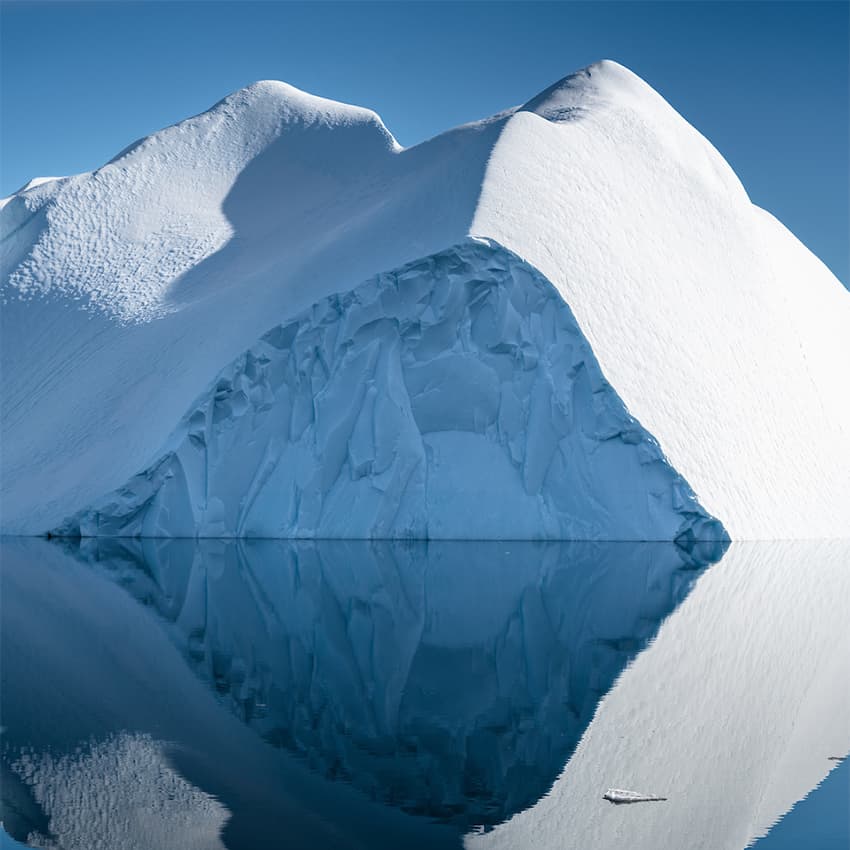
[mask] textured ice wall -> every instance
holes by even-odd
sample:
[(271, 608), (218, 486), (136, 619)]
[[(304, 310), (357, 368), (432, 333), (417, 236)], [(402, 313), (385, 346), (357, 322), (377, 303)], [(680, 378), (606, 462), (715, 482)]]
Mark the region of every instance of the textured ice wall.
[(126, 485), (68, 522), (58, 533), (87, 536), (240, 536), (251, 537), (665, 539), (723, 536), (722, 525), (705, 514), (687, 483), (666, 461), (657, 442), (629, 413), (602, 373), (567, 304), (543, 277), (510, 252), (485, 241), (471, 241), (371, 279), (347, 293), (324, 298), (295, 320), (275, 328), (223, 371), (182, 420), (159, 458)]

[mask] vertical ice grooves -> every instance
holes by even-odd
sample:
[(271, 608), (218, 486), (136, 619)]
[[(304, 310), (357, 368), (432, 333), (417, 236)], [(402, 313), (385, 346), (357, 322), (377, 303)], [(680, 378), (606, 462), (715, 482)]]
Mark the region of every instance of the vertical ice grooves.
[(273, 329), (223, 371), (183, 418), (157, 461), (119, 490), (70, 520), (59, 532), (87, 536), (243, 536), (248, 537), (678, 539), (687, 546), (724, 536), (721, 524), (704, 513), (687, 483), (668, 465), (658, 444), (629, 413), (603, 375), (570, 310), (546, 279), (510, 252), (494, 244), (473, 240), (373, 278), (345, 293), (325, 298), (299, 317)]

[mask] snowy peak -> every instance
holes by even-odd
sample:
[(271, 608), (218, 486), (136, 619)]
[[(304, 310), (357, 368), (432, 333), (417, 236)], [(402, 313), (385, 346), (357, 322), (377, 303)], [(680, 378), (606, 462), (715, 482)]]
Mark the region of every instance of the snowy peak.
[[(635, 73), (614, 61), (603, 60), (565, 77), (536, 96), (518, 110), (515, 121), (522, 123), (531, 115), (541, 116), (556, 128), (568, 131), (580, 123), (593, 125), (586, 131), (594, 134), (594, 144), (603, 146), (612, 139), (622, 152), (622, 160), (635, 156), (649, 162), (661, 173), (675, 166), (677, 182), (694, 181), (701, 189), (726, 197), (738, 194), (749, 207), (749, 200), (737, 176), (720, 153), (657, 92)], [(569, 144), (573, 150), (582, 145), (582, 139), (572, 138)], [(534, 135), (537, 131), (526, 127), (523, 132)], [(560, 144), (564, 144), (563, 136), (558, 136)]]
[[(106, 313), (125, 322), (146, 321), (181, 308), (169, 302), (176, 282), (236, 239), (256, 245), (258, 238), (274, 238), (271, 250), (280, 254), (282, 228), (300, 245), (306, 247), (322, 229), (321, 221), (312, 222), (310, 233), (296, 233), (308, 214), (329, 223), (351, 184), (363, 184), (364, 176), (383, 169), (401, 148), (373, 111), (313, 96), (282, 82), (262, 81), (232, 93), (205, 112), (140, 139), (96, 171), (53, 183), (11, 197), (3, 206), (1, 227), (10, 237), (3, 246), (9, 295), (26, 298), (48, 295), (72, 298), (76, 307)], [(355, 187), (350, 193), (361, 199), (363, 192)], [(292, 262), (294, 250), (284, 256)]]
[(41, 177), (35, 177), (31, 179), (21, 187), (13, 194), (21, 194), (30, 190), (51, 182), (64, 179), (63, 177), (51, 176), (43, 176)]
[[(230, 409), (213, 384), (217, 375), (245, 357), (273, 327), (298, 326), (325, 339), (306, 349), (346, 355), (332, 339), (345, 321), (316, 322), (315, 316), (378, 275), (397, 282), (379, 289), (351, 351), (369, 360), (384, 339), (393, 376), (406, 367), (401, 354), (417, 359), (412, 408), (439, 386), (450, 356), (492, 357), (497, 389), (517, 384), (515, 398), (478, 416), (472, 391), (459, 393), (438, 433), (469, 432), (504, 454), (503, 510), (519, 515), (518, 494), (549, 514), (535, 529), (573, 529), (580, 512), (565, 495), (603, 515), (608, 477), (580, 472), (598, 440), (577, 441), (570, 464), (555, 436), (593, 424), (611, 407), (562, 395), (585, 379), (559, 360), (540, 381), (538, 349), (565, 304), (585, 356), (622, 404), (609, 429), (612, 436), (634, 433), (618, 426), (632, 418), (663, 457), (651, 457), (636, 443), (635, 455), (666, 463), (665, 475), (634, 475), (626, 489), (645, 525), (629, 534), (673, 533), (687, 493), (735, 537), (823, 536), (847, 532), (846, 495), (850, 464), (847, 399), (833, 389), (845, 383), (850, 299), (837, 280), (788, 233), (752, 205), (733, 171), (713, 146), (638, 76), (607, 60), (570, 75), (515, 109), (402, 150), (374, 112), (308, 94), (282, 82), (262, 81), (230, 94), (208, 111), (140, 140), (98, 171), (35, 186), (2, 207), (2, 465), (4, 529), (41, 532), (93, 507), (164, 456), (184, 417), (206, 398)], [(331, 448), (351, 454), (339, 433), (316, 432), (299, 448), (307, 481)], [(440, 257), (467, 253), (470, 238), (493, 249), (471, 272), (419, 273)], [(449, 487), (449, 472), (476, 455), (453, 446), (426, 487), (410, 479), (413, 496)], [(405, 312), (405, 338), (395, 341), (392, 304), (429, 280), (441, 290)], [(306, 434), (302, 414), (316, 389), (293, 372), (294, 434)], [(519, 480), (520, 447), (554, 447), (530, 478)], [(218, 506), (239, 505), (244, 491), (204, 493), (203, 515), (219, 522)], [(374, 499), (374, 516), (390, 508), (382, 478), (354, 478)], [(488, 303), (503, 270), (495, 260), (514, 257), (511, 296)], [(401, 405), (406, 381), (374, 382), (381, 404)], [(524, 308), (536, 280), (552, 295), (545, 316)], [(276, 511), (282, 494), (269, 491), (262, 528), (291, 527)], [(217, 444), (232, 417), (219, 412), (203, 445)], [(482, 505), (470, 496), (454, 513), (465, 528)], [(332, 467), (340, 488), (362, 465), (344, 460)], [(459, 303), (468, 305), (459, 338), (446, 318)], [(233, 410), (266, 416), (242, 390)], [(558, 421), (530, 414), (558, 397)], [(323, 490), (310, 507), (294, 489), (299, 518), (330, 496)], [(276, 459), (283, 444), (273, 422), (266, 447)], [(245, 386), (256, 395), (262, 383), (253, 373)], [(473, 365), (461, 375), (481, 390)], [(288, 344), (268, 362), (289, 362)]]
[(244, 164), (246, 157), (239, 154), (244, 151), (250, 157), (289, 132), (308, 129), (329, 131), (361, 128), (363, 136), (371, 136), (372, 145), (383, 150), (397, 150), (401, 148), (376, 113), (372, 110), (335, 101), (307, 93), (287, 83), (273, 80), (263, 80), (237, 90), (221, 100), (208, 110), (141, 139), (114, 157), (109, 164), (125, 165), (140, 152), (165, 146), (173, 153), (174, 146), (180, 147), (180, 142), (202, 142), (201, 151), (211, 145), (229, 150), (232, 165)]
[(357, 126), (370, 127), (389, 149), (396, 149), (400, 147), (377, 114), (368, 108), (347, 104), (308, 93), (285, 82), (273, 80), (262, 80), (238, 90), (221, 100), (199, 118), (209, 115), (222, 115), (227, 123), (241, 123), (248, 127), (263, 125), (276, 127), (278, 134), (295, 126), (308, 127), (320, 127), (330, 129)]
[(613, 60), (602, 60), (567, 76), (552, 85), (526, 103), (520, 110), (534, 113), (554, 122), (577, 120), (594, 108), (613, 103), (627, 101), (632, 105), (643, 99), (655, 99), (660, 98), (652, 88), (633, 72)]
[(260, 109), (270, 109), (277, 112), (284, 123), (320, 124), (329, 127), (365, 124), (376, 127), (385, 138), (392, 141), (393, 147), (397, 144), (377, 113), (370, 109), (337, 101), (308, 93), (285, 82), (270, 80), (262, 80), (236, 91), (222, 102), (233, 108), (244, 107), (248, 112)]

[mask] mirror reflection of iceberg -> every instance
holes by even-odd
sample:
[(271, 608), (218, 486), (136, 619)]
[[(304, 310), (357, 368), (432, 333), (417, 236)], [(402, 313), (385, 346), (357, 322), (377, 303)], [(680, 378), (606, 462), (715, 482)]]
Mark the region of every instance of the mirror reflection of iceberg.
[[(850, 541), (733, 543), (721, 562), (708, 571), (673, 616), (664, 622), (653, 641), (601, 700), (590, 725), (548, 795), (486, 834), (467, 834), (465, 850), (574, 850), (628, 848), (635, 850), (737, 850), (749, 847), (840, 764), (850, 746)], [(613, 807), (602, 795), (612, 786), (665, 796), (666, 802)]]
[(107, 573), (143, 603), (156, 609), (196, 673), (213, 687), (222, 702), (272, 744), (296, 752), (318, 773), (350, 782), (371, 797), (416, 813), (463, 826), (496, 824), (531, 805), (549, 790), (594, 714), (596, 705), (634, 655), (650, 641), (662, 619), (685, 597), (699, 569), (722, 555), (722, 543), (692, 553), (668, 543), (431, 543), (137, 540), (82, 540), (74, 553)]

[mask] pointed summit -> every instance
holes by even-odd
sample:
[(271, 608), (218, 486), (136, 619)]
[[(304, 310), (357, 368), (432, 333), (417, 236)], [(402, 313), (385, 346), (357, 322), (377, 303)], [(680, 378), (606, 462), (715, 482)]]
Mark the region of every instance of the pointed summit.
[(596, 108), (620, 102), (628, 102), (631, 106), (643, 100), (654, 102), (661, 100), (660, 96), (639, 76), (624, 66), (612, 60), (602, 60), (564, 77), (524, 104), (520, 111), (532, 112), (555, 122), (577, 120)]

